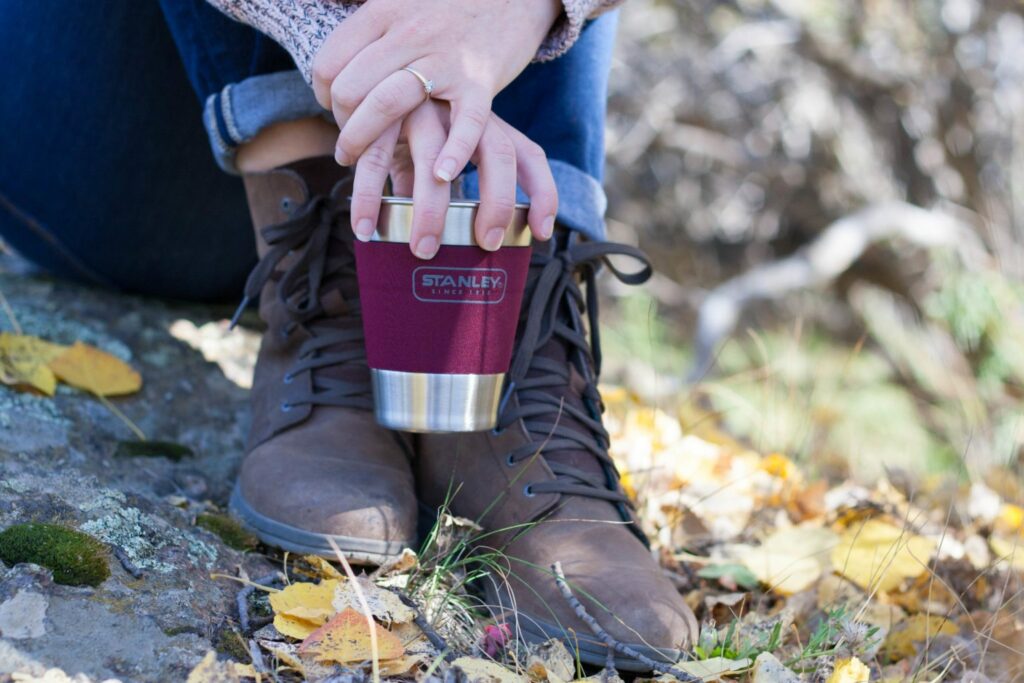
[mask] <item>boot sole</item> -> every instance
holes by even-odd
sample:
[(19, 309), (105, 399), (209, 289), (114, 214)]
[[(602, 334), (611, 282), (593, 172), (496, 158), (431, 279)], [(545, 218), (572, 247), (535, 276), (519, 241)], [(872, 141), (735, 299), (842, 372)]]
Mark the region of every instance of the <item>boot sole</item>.
[(416, 548), (415, 541), (385, 541), (340, 535), (319, 534), (279, 522), (258, 512), (246, 502), (237, 483), (230, 497), (229, 509), (240, 522), (261, 541), (267, 545), (296, 553), (316, 555), (329, 559), (336, 559), (336, 554), (327, 540), (332, 539), (349, 562), (356, 564), (379, 565), (399, 557), (404, 548)]

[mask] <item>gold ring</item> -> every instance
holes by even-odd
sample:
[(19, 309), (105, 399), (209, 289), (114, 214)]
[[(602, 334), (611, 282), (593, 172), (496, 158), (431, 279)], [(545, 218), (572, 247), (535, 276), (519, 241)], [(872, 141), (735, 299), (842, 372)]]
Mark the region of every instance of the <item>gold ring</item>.
[(432, 98), (432, 93), (435, 87), (434, 81), (426, 78), (425, 76), (408, 65), (400, 70), (408, 72), (416, 77), (421, 83), (427, 99)]

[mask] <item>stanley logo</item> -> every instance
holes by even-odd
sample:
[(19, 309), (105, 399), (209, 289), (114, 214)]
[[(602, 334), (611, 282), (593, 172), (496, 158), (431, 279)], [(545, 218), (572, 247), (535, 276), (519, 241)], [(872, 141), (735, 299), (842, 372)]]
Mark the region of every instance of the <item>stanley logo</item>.
[(504, 299), (507, 279), (507, 271), (497, 268), (464, 268), (423, 266), (415, 269), (413, 273), (413, 294), (419, 301), (430, 302), (487, 304), (498, 303)]

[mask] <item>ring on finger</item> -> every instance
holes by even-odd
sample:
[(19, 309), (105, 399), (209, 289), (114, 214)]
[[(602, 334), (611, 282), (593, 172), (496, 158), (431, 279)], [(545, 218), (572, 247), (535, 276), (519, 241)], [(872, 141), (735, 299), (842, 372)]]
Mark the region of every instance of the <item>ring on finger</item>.
[(408, 72), (414, 76), (421, 82), (426, 98), (427, 99), (431, 99), (435, 84), (433, 80), (427, 78), (420, 72), (410, 66), (406, 66), (400, 70)]

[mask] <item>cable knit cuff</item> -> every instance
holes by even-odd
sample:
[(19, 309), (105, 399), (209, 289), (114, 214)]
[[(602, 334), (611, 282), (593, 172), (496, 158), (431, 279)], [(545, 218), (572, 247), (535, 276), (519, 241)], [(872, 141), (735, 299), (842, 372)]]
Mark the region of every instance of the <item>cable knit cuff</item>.
[[(304, 79), (310, 84), (313, 58), (329, 34), (345, 19), (358, 9), (363, 0), (294, 0), (286, 2), (281, 0), (208, 0), (226, 14), (265, 33), (290, 53)], [(563, 0), (565, 10), (538, 51), (535, 61), (550, 61), (565, 53), (577, 40), (586, 20), (618, 5), (623, 0)]]
[(569, 50), (579, 37), (586, 21), (620, 4), (624, 0), (562, 0), (565, 10), (541, 45), (534, 61), (543, 62), (554, 60)]

